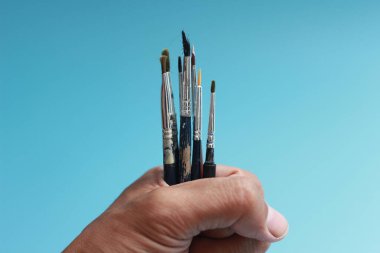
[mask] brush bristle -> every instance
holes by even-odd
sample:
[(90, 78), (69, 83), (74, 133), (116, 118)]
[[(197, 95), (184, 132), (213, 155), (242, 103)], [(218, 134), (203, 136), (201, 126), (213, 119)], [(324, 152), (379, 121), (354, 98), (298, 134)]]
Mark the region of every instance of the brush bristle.
[(211, 93), (215, 93), (215, 82), (216, 81), (212, 80), (211, 85)]
[(160, 59), (162, 74), (166, 73), (167, 71), (166, 72), (167, 60), (167, 56), (163, 55), (161, 55)]
[(196, 54), (192, 53), (191, 60), (191, 65), (194, 66), (195, 64), (195, 55)]
[(161, 54), (166, 56), (169, 57), (169, 51), (166, 47), (165, 49), (163, 49)]
[(182, 71), (182, 60), (180, 56), (178, 58), (178, 72), (181, 73)]
[(170, 62), (169, 51), (166, 47), (162, 52), (162, 56), (163, 55), (167, 56), (166, 69), (167, 72), (170, 72)]
[(201, 86), (202, 80), (202, 72), (200, 68), (198, 71), (198, 77), (197, 82), (198, 80), (198, 86)]
[(182, 39), (183, 47), (184, 55), (186, 56), (190, 56), (190, 44), (188, 40), (184, 31), (182, 31)]

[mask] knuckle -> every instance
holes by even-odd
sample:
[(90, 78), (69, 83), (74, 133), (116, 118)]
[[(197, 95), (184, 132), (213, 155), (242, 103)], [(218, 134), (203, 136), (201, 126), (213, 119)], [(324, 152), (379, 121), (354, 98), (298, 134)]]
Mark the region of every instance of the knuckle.
[(166, 205), (165, 204), (165, 193), (160, 189), (152, 191), (143, 198), (139, 199), (139, 201), (138, 205), (136, 209), (140, 214), (147, 222), (150, 222), (156, 220), (165, 220), (168, 215), (167, 210), (167, 208), (161, 208)]
[(244, 177), (236, 177), (234, 181), (234, 194), (237, 200), (238, 204), (239, 205), (243, 208), (249, 208), (253, 206), (257, 203), (258, 199), (258, 195), (255, 189), (256, 188), (252, 180), (252, 178)]
[(260, 181), (256, 175), (253, 175), (254, 181), (254, 183), (255, 189), (259, 196), (263, 198), (264, 196), (264, 191), (262, 183)]
[(235, 177), (233, 182), (234, 186), (234, 193), (237, 199), (238, 203), (244, 207), (246, 207), (254, 205), (258, 203), (258, 201), (262, 201), (264, 197), (264, 191), (261, 183), (257, 177), (258, 176), (256, 176), (252, 174), (252, 176), (243, 176)]

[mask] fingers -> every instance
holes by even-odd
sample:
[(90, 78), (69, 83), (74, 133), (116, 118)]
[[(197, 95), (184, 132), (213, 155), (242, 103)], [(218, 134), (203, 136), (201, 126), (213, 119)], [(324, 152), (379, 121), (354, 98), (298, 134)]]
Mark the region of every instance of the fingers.
[(230, 237), (225, 239), (213, 239), (202, 237), (198, 237), (194, 238), (189, 251), (191, 253), (215, 252), (222, 253), (233, 253), (237, 252), (242, 253), (261, 253), (266, 252), (270, 245), (270, 244), (266, 242), (262, 242), (254, 239), (245, 238), (238, 235), (234, 235)]
[[(111, 206), (112, 208), (117, 207), (122, 207), (128, 202), (132, 200), (136, 197), (149, 192), (159, 187), (168, 186), (163, 179), (163, 170), (161, 166), (157, 166), (149, 170), (121, 193), (120, 195), (114, 202)], [(217, 172), (217, 177), (225, 177), (235, 175), (244, 175), (247, 173), (242, 170), (232, 167), (222, 165), (218, 165)]]
[[(161, 166), (157, 166), (149, 170), (121, 193), (119, 197), (115, 200), (111, 207), (119, 207), (123, 206), (128, 202), (132, 200), (136, 197), (149, 192), (159, 187), (168, 186), (163, 179), (163, 170)], [(244, 171), (236, 168), (223, 165), (217, 165), (217, 177), (225, 177), (235, 175), (242, 175), (246, 176), (251, 175), (253, 176), (253, 174)]]
[(239, 176), (249, 176), (247, 177), (254, 176), (255, 178), (255, 175), (249, 172), (238, 168), (225, 165), (217, 165), (216, 170), (216, 177), (220, 177)]
[(175, 218), (174, 222), (178, 225), (183, 225), (188, 233), (183, 236), (192, 237), (197, 235), (203, 231), (225, 228), (230, 228), (236, 233), (244, 237), (270, 242), (278, 241), (284, 237), (287, 231), (288, 224), (285, 218), (278, 212), (268, 207), (264, 199), (262, 187), (256, 176), (248, 172), (234, 168), (224, 166), (220, 166), (218, 175), (227, 176), (210, 179), (203, 179), (177, 185), (170, 187), (164, 187), (154, 191), (154, 195), (157, 195), (153, 201), (159, 202), (157, 209), (161, 206), (165, 206), (172, 211), (161, 210), (164, 215), (168, 215)]

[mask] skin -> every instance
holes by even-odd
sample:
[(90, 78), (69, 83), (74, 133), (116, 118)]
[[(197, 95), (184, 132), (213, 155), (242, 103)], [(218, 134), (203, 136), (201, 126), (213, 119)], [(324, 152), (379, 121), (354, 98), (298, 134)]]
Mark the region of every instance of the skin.
[(286, 236), (288, 229), (288, 223), (282, 215), (266, 204), (261, 184), (255, 175), (237, 168), (218, 165), (216, 178), (204, 179), (188, 182), (169, 187), (162, 179), (163, 172), (161, 167), (157, 167), (150, 170), (126, 189), (107, 210), (85, 228), (81, 233), (63, 252), (70, 253), (146, 252), (182, 253), (219, 252), (223, 253), (248, 252), (253, 253), (266, 252), (272, 242), (279, 241)]

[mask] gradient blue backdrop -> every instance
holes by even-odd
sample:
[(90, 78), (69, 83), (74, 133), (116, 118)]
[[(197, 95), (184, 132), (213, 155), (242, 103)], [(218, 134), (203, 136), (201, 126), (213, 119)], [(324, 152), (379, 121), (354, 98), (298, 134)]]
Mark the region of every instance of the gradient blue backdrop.
[[(160, 120), (160, 68), (158, 58), (162, 48), (169, 47), (173, 63), (181, 51), (180, 31), (184, 29), (196, 45), (197, 61), (202, 69), (206, 91), (212, 78), (217, 80), (217, 162), (238, 166), (256, 173), (263, 182), (268, 202), (286, 215), (290, 223), (289, 237), (271, 248), (270, 252), (380, 252), (379, 232), (380, 191), (380, 1), (327, 0), (323, 1), (236, 1), (232, 3), (216, 1), (4, 1), (0, 3), (0, 227), (0, 252), (59, 252), (93, 219), (103, 211), (121, 191), (149, 168), (162, 162)], [(205, 96), (205, 115), (209, 99)]]

